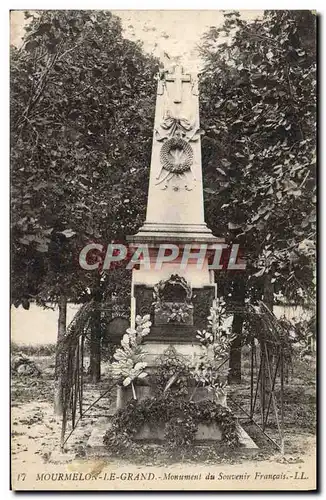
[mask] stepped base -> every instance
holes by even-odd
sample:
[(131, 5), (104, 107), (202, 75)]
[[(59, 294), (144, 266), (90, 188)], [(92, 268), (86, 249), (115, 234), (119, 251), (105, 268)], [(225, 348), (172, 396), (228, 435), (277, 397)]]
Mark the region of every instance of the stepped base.
[(163, 243), (193, 243), (191, 244), (202, 243), (213, 244), (224, 243), (225, 240), (214, 236), (206, 224), (169, 224), (145, 222), (136, 235), (128, 236), (127, 241), (137, 244), (145, 243), (153, 245)]

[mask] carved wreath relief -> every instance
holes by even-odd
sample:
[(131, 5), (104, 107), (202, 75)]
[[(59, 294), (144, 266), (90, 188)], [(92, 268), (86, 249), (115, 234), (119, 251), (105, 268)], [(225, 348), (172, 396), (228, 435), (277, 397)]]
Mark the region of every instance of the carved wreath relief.
[(160, 156), (160, 160), (162, 165), (164, 169), (171, 173), (176, 174), (180, 174), (190, 169), (193, 162), (193, 150), (189, 144), (184, 140), (180, 137), (174, 137), (164, 142), (161, 149)]
[[(163, 71), (160, 76), (158, 93), (164, 96), (166, 104), (163, 118), (159, 126), (155, 131), (155, 137), (158, 142), (162, 142), (160, 154), (160, 169), (156, 178), (156, 185), (164, 190), (171, 186), (174, 191), (178, 191), (184, 189), (189, 191), (193, 189), (196, 178), (193, 170), (194, 160), (194, 152), (190, 143), (199, 139), (201, 132), (196, 126), (196, 120), (191, 120), (182, 115), (182, 82), (191, 82), (191, 95), (198, 95), (196, 79), (195, 81), (190, 75), (183, 74), (180, 66), (175, 66), (173, 74), (167, 71)], [(173, 82), (174, 86), (170, 96), (168, 93), (166, 82)]]

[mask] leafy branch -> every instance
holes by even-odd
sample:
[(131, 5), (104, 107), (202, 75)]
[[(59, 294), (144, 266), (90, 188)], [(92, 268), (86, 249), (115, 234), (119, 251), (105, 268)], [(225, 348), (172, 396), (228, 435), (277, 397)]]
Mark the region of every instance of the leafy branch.
[(121, 347), (116, 350), (113, 356), (116, 361), (111, 364), (111, 372), (113, 377), (121, 380), (124, 387), (131, 385), (133, 393), (133, 398), (137, 399), (134, 383), (135, 379), (141, 379), (147, 377), (147, 372), (144, 371), (147, 366), (147, 363), (143, 361), (145, 354), (141, 345), (144, 337), (149, 334), (151, 325), (149, 314), (143, 317), (137, 316), (136, 319), (136, 329), (129, 328), (121, 341)]

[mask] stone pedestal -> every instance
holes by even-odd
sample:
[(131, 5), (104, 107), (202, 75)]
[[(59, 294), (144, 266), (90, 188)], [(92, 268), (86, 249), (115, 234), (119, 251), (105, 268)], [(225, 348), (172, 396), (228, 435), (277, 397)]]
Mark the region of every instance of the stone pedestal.
[[(110, 422), (108, 419), (102, 422), (97, 422), (87, 442), (87, 456), (101, 456), (105, 457), (107, 452), (103, 442), (104, 437), (106, 433), (112, 427)], [(208, 425), (204, 424), (199, 424), (195, 440), (200, 444), (208, 444), (221, 441), (222, 434), (220, 428), (215, 424)], [(151, 427), (148, 425), (144, 425), (140, 432), (137, 439), (144, 442), (151, 443), (156, 442), (161, 444), (164, 440), (164, 428), (159, 426)], [(237, 429), (240, 445), (240, 451), (242, 455), (245, 451), (249, 453), (257, 452), (258, 447), (243, 428), (239, 425), (237, 425)]]
[[(137, 441), (160, 442), (164, 441), (164, 436), (165, 428), (164, 424), (158, 423), (154, 425), (145, 424), (141, 429), (135, 438)], [(222, 433), (218, 425), (214, 423), (199, 423), (196, 438), (197, 441), (220, 441), (222, 438)], [(198, 387), (195, 392), (192, 399), (196, 402), (207, 400), (215, 401), (223, 406), (226, 406), (226, 395), (217, 398), (204, 387)], [(137, 396), (137, 400), (140, 402), (150, 397), (154, 396), (157, 392), (153, 384), (145, 385), (141, 385), (136, 383), (135, 388)], [(117, 392), (117, 409), (125, 407), (127, 403), (133, 399), (133, 394), (130, 387), (127, 388), (120, 386)], [(173, 388), (170, 388), (171, 392), (173, 392)], [(190, 394), (193, 388), (190, 388)]]
[[(222, 433), (218, 425), (214, 424), (207, 424), (199, 423), (198, 428), (195, 438), (196, 441), (206, 442), (209, 441), (222, 441)], [(164, 425), (151, 425), (145, 424), (137, 436), (136, 439), (140, 441), (163, 442), (164, 440)]]

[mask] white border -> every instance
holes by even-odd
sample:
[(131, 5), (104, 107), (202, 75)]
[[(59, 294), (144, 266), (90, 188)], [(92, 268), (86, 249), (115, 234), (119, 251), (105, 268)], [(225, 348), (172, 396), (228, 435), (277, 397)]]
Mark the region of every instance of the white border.
[[(9, 339), (8, 330), (9, 294), (8, 290), (9, 276), (9, 250), (8, 246), (9, 224), (9, 132), (8, 128), (9, 100), (9, 10), (46, 9), (93, 9), (114, 10), (133, 9), (150, 10), (154, 9), (174, 10), (181, 9), (202, 10), (229, 9), (244, 10), (282, 9), (293, 9), (297, 10), (315, 8), (321, 17), (319, 26), (320, 32), (320, 66), (322, 61), (321, 54), (325, 54), (325, 37), (321, 37), (323, 7), (324, 3), (318, 1), (311, 5), (301, 0), (264, 2), (258, 1), (227, 1), (201, 0), (200, 2), (171, 0), (144, 0), (136, 2), (129, 0), (113, 0), (109, 2), (102, 0), (90, 2), (82, 0), (58, 1), (47, 1), (33, 0), (32, 2), (20, 1), (3, 1), (0, 6), (1, 66), (1, 71), (6, 77), (1, 79), (1, 152), (3, 156), (0, 187), (1, 217), (1, 295), (0, 299), (2, 336), (0, 370), (0, 378), (3, 391), (1, 395), (2, 404), (1, 413), (1, 465), (0, 484), (1, 498), (11, 498), (13, 493), (8, 491), (9, 483), (9, 451), (8, 447), (9, 413), (8, 409), (9, 395)], [(323, 449), (325, 444), (326, 432), (323, 428), (323, 413), (319, 416)], [(324, 341), (322, 352), (319, 348), (320, 365), (325, 364), (326, 350)], [(320, 199), (326, 198), (321, 195), (325, 177), (321, 175), (322, 166), (322, 158), (320, 153), (320, 181), (322, 185)], [(320, 101), (320, 122), (325, 115), (324, 102)], [(236, 493), (232, 495), (218, 492), (218, 497), (227, 498), (240, 495)], [(324, 129), (319, 139), (321, 149), (325, 141), (325, 134)], [(320, 229), (325, 234), (326, 221), (321, 219)], [(320, 278), (325, 278), (325, 265), (322, 265), (320, 274)], [(320, 310), (324, 310), (326, 305), (323, 294)], [(320, 345), (325, 330), (320, 325)], [(324, 244), (321, 240), (320, 256), (323, 255)], [(321, 82), (325, 81), (323, 70), (320, 74)], [(288, 495), (275, 493), (279, 499)], [(320, 82), (319, 92), (321, 95), (324, 88)], [(321, 207), (320, 218), (324, 213), (324, 203)], [(61, 498), (68, 498), (68, 494), (60, 493)], [(89, 498), (94, 497), (92, 493), (82, 495)], [(322, 481), (323, 474), (321, 469), (320, 474), (320, 481)], [(115, 492), (107, 492), (111, 497)], [(195, 497), (201, 497), (204, 495), (199, 493)], [(177, 497), (174, 493), (170, 497)], [(326, 409), (323, 403), (322, 410)], [(126, 496), (119, 494), (120, 498)]]

